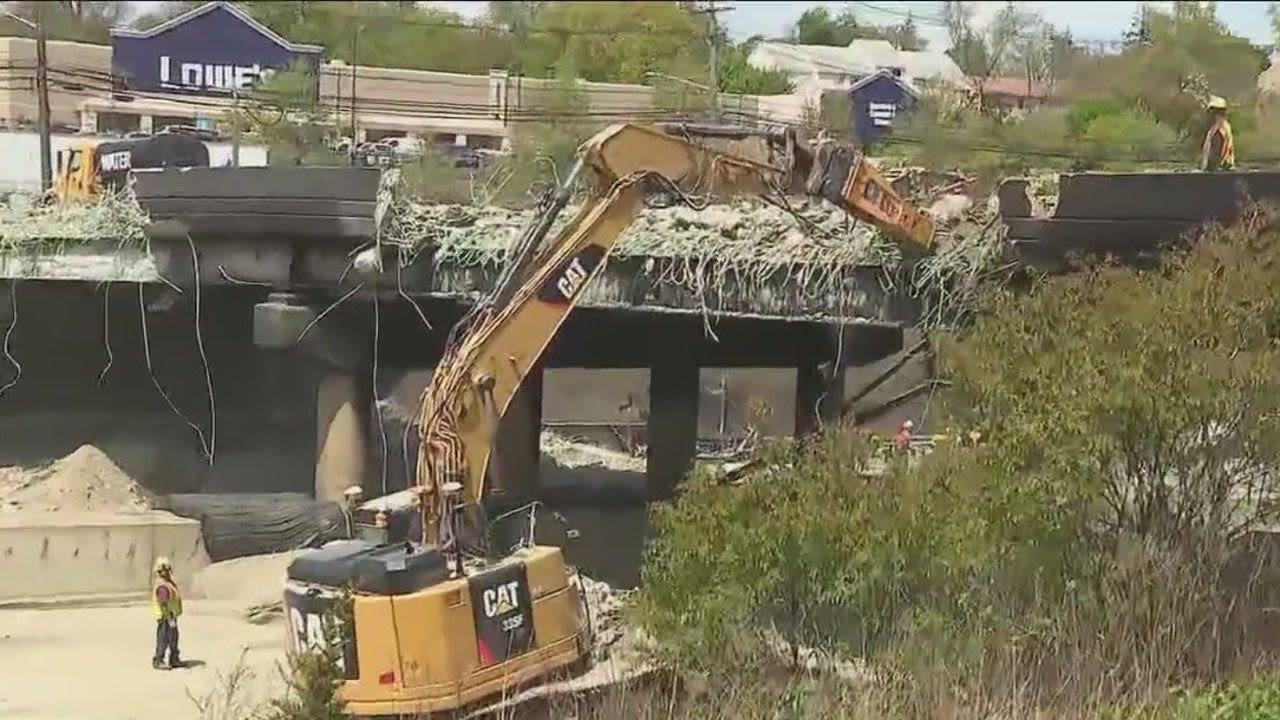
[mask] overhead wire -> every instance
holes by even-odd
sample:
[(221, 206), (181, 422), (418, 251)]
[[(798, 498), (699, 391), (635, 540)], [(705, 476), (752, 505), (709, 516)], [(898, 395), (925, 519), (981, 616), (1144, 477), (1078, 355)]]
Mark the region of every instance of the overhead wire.
[(145, 282), (137, 282), (137, 292), (145, 366), (152, 384), (173, 413), (183, 420), (196, 435), (200, 445), (202, 453), (211, 463), (212, 453), (211, 447), (201, 427), (194, 422), (180, 410), (170, 395), (165, 389), (157, 376), (151, 350), (150, 335), (147, 319), (147, 310), (144, 291), (146, 286)]
[(106, 361), (97, 378), (96, 386), (101, 386), (114, 363), (114, 355), (110, 335), (110, 299), (111, 283), (108, 279), (103, 286), (103, 340), (106, 353)]
[(388, 470), (389, 446), (382, 404), (378, 401), (379, 389), (380, 341), (381, 337), (381, 304), (378, 293), (374, 291), (372, 299), (373, 325), (373, 334), (371, 366), (373, 401), (381, 445), (381, 483), (383, 496), (388, 493)]
[(21, 363), (13, 356), (11, 349), (11, 340), (18, 323), (18, 304), (17, 289), (18, 281), (11, 279), (9, 283), (10, 299), (10, 321), (5, 331), (0, 348), (3, 352), (4, 357), (14, 368), (15, 375), (0, 388), (0, 397), (15, 386), (21, 377), (23, 370)]
[(206, 385), (209, 407), (209, 440), (207, 457), (208, 463), (212, 466), (215, 460), (217, 427), (217, 414), (214, 387), (210, 365), (205, 348), (202, 324), (202, 283), (197, 249), (189, 233), (186, 238), (190, 250), (193, 268), (194, 283), (193, 304), (193, 315), (196, 341)]
[[(441, 119), (463, 119), (492, 118), (492, 107), (487, 103), (455, 103), (432, 101), (421, 102), (410, 100), (378, 100), (361, 104), (367, 112), (378, 112), (393, 116), (399, 115), (421, 117), (425, 115)], [(562, 119), (619, 119), (622, 115), (638, 121), (669, 119), (672, 112), (664, 109), (599, 111), (558, 111), (536, 108), (527, 110), (518, 109), (508, 115), (509, 121), (546, 121)], [(1013, 148), (978, 142), (958, 142), (951, 138), (946, 142), (950, 148), (1009, 156), (1070, 160), (1082, 157), (1079, 145), (1064, 147)], [(1170, 163), (1184, 162), (1193, 159), (1191, 149), (1177, 145), (1154, 147), (1150, 150), (1121, 153), (1111, 152), (1097, 159), (1104, 161)], [(728, 108), (722, 113), (726, 118), (743, 123), (780, 124), (770, 116)], [(890, 145), (926, 145), (930, 140), (898, 132), (891, 134), (885, 141)], [(194, 97), (182, 98), (180, 102), (202, 107), (213, 107), (228, 112), (231, 107), (219, 101)], [(171, 96), (155, 93), (131, 92), (135, 96), (180, 101)], [(1280, 157), (1251, 157), (1256, 162), (1280, 162)], [(94, 89), (106, 92), (119, 92), (113, 88), (98, 84)], [(55, 75), (64, 71), (54, 68), (50, 71)]]

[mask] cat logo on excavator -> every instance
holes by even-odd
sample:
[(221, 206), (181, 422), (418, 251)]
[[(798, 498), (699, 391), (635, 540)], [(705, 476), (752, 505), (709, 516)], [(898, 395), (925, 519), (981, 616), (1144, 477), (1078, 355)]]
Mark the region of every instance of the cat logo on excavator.
[(487, 589), (483, 592), (482, 600), (486, 618), (492, 618), (510, 612), (518, 608), (518, 594), (519, 585), (518, 581), (512, 581), (496, 587)]

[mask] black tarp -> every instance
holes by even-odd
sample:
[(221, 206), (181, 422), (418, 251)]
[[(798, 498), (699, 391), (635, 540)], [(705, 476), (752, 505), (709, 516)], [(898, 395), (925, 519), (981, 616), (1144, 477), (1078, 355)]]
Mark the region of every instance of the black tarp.
[(204, 543), (211, 560), (215, 562), (245, 556), (282, 552), (347, 537), (347, 524), (341, 507), (336, 503), (318, 501), (304, 493), (238, 493), (204, 494), (168, 494), (157, 499), (156, 507), (179, 516), (201, 521)]

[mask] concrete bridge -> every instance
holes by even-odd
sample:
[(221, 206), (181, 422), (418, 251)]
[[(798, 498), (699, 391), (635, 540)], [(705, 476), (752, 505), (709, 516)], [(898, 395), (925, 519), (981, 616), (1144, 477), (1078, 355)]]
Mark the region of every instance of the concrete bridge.
[[(0, 278), (10, 285), (0, 296), (0, 329), (17, 319), (8, 353), (22, 365), (21, 376), (0, 370), (0, 386), (17, 377), (0, 406), (0, 433), (8, 461), (23, 461), (18, 446), (35, 454), (64, 452), (67, 444), (94, 441), (122, 446), (123, 465), (163, 486), (190, 472), (206, 487), (248, 490), (310, 490), (329, 498), (359, 477), (375, 494), (404, 484), (404, 417), (428, 371), (439, 361), (447, 330), (496, 277), (497, 267), (462, 264), (429, 244), (403, 265), (392, 262), (373, 280), (348, 272), (354, 249), (380, 239), (370, 189), (376, 190), (376, 171), (341, 169), (325, 177), (295, 169), (217, 170), (139, 174), (138, 200), (152, 215), (148, 247), (104, 240), (58, 250), (34, 249), (0, 255)], [(879, 360), (902, 349), (902, 328), (915, 311), (912, 301), (886, 290), (881, 268), (869, 265), (829, 268), (824, 292), (797, 292), (796, 272), (784, 270), (696, 289), (670, 280), (662, 266), (679, 258), (623, 254), (610, 264), (544, 358), (545, 368), (646, 368), (649, 374), (645, 412), (649, 496), (666, 497), (692, 462), (698, 434), (699, 368), (790, 368), (796, 371), (793, 430), (801, 433), (836, 415), (844, 401), (844, 370)], [(536, 495), (543, 370), (531, 376), (501, 428), (496, 465), (506, 484), (524, 495)], [(271, 349), (283, 332), (299, 339), (289, 351)], [(166, 437), (158, 451), (140, 438), (148, 433)], [(214, 458), (196, 468), (190, 458), (209, 454)]]

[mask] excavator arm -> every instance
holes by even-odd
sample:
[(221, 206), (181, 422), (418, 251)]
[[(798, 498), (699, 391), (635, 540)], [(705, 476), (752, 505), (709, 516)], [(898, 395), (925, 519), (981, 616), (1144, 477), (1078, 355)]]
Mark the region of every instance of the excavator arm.
[[(460, 493), (463, 505), (479, 504), (485, 493), (485, 480), (496, 430), (519, 387), (544, 352), (651, 194), (728, 197), (802, 192), (827, 199), (912, 246), (928, 249), (933, 229), (930, 217), (902, 201), (884, 178), (852, 150), (829, 145), (813, 151), (799, 146), (791, 132), (767, 134), (686, 126), (665, 128), (623, 124), (610, 127), (585, 142), (574, 171), (517, 246), (515, 256), (494, 290), (457, 329), (421, 401), (417, 422), (420, 436), (416, 472), (418, 510), (422, 513), (424, 542), (446, 546), (452, 541), (444, 488)], [(559, 232), (547, 240), (552, 223), (568, 201), (571, 190), (585, 172), (595, 183), (590, 199)], [(710, 146), (745, 142), (765, 138), (767, 151), (752, 159)]]

